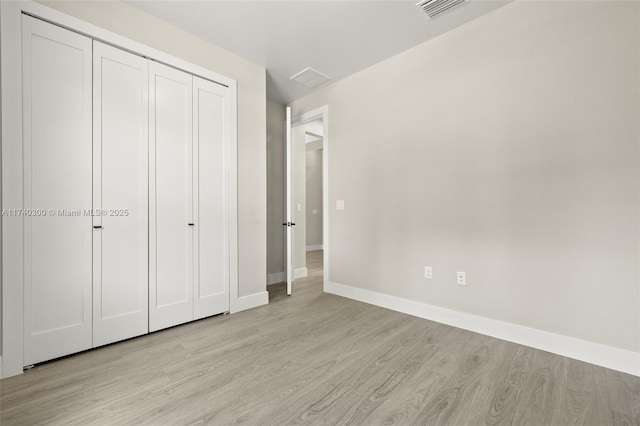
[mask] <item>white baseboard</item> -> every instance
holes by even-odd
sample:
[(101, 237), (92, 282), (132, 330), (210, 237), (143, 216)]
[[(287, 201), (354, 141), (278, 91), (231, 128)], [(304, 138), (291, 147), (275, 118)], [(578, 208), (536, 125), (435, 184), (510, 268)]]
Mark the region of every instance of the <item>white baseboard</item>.
[(2, 356), (0, 356), (0, 379), (4, 378), (3, 374), (2, 373)]
[(268, 274), (267, 277), (267, 285), (270, 285), (278, 283), (285, 282), (286, 280), (286, 276), (285, 272), (277, 272), (279, 273)]
[(319, 245), (312, 245), (306, 246), (306, 251), (310, 251), (323, 250), (323, 245), (321, 244)]
[(294, 279), (302, 278), (307, 277), (308, 273), (308, 269), (305, 267), (303, 268), (299, 268), (294, 270)]
[[(285, 282), (286, 280), (286, 276), (285, 272), (280, 272), (276, 273), (267, 275), (267, 285), (270, 285)], [(305, 268), (294, 269), (294, 279), (303, 278), (308, 275), (308, 270), (305, 266)]]
[(269, 295), (267, 291), (262, 292), (250, 295), (239, 297), (236, 302), (232, 304), (231, 311), (232, 314), (260, 306), (265, 305), (269, 303)]
[(638, 376), (640, 376), (640, 353), (613, 347), (523, 326), (448, 309), (424, 303), (332, 282), (327, 282), (324, 288), (326, 292), (426, 319), (523, 345)]

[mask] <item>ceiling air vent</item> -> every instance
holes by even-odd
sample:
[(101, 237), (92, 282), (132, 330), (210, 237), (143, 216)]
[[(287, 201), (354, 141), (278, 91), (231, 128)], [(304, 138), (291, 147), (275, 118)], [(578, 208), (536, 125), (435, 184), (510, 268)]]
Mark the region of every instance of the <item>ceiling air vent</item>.
[(422, 0), (415, 5), (421, 7), (430, 20), (435, 18), (447, 12), (460, 6), (469, 1), (470, 0)]
[(289, 78), (291, 80), (301, 84), (310, 89), (312, 89), (324, 83), (331, 79), (326, 75), (321, 73), (309, 67), (308, 67), (296, 74)]

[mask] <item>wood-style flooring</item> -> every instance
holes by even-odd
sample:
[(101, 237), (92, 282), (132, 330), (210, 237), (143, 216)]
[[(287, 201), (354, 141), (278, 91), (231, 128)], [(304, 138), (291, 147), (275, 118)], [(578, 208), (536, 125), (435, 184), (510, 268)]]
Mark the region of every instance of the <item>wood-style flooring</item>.
[(168, 425), (211, 424), (286, 425), (290, 424), (361, 425), (422, 424), (445, 425), (640, 425), (640, 378), (552, 354), (328, 294), (322, 292), (321, 252), (309, 253), (310, 276), (294, 283), (294, 294), (287, 298), (283, 283), (269, 287), (270, 305), (248, 311), (206, 319), (38, 366), (22, 375), (0, 381), (0, 422), (2, 426), (40, 424), (89, 425)]

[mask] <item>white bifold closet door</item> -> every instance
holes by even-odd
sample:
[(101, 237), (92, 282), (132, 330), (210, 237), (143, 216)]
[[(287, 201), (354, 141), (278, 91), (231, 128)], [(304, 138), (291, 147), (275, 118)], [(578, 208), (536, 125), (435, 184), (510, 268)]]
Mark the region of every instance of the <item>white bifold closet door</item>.
[(150, 66), (150, 159), (151, 168), (150, 197), (150, 293), (149, 329), (153, 331), (229, 311), (229, 276), (228, 183), (229, 136), (228, 119), (230, 105), (229, 88), (151, 61)]
[(29, 365), (87, 349), (92, 346), (92, 306), (91, 264), (92, 224), (90, 215), (83, 215), (92, 208), (92, 118), (91, 113), (92, 91), (92, 39), (23, 15), (23, 105), (24, 245), (24, 364)]
[(150, 60), (149, 64), (150, 88), (150, 220), (150, 260), (149, 329), (153, 331), (194, 320), (193, 299), (193, 233), (194, 227), (193, 204), (192, 75)]
[(144, 58), (104, 44), (94, 40), (93, 47), (93, 225), (93, 347), (148, 333), (148, 60)]
[(15, 213), (24, 217), (24, 365), (29, 365), (224, 312), (229, 311), (229, 201), (230, 97), (229, 88), (147, 59), (31, 17), (23, 15), (23, 144), (24, 210)]
[(229, 143), (228, 115), (230, 104), (227, 87), (193, 76), (194, 144), (194, 259), (195, 263), (194, 288), (194, 317), (197, 319), (229, 311), (229, 254), (227, 177), (228, 173)]

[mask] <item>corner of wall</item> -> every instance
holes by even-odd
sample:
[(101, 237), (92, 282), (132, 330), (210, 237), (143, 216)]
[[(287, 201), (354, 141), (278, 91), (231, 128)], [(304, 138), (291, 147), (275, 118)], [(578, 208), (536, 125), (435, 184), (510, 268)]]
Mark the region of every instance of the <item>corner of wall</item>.
[(284, 218), (285, 186), (284, 162), (285, 148), (285, 130), (286, 110), (284, 106), (266, 99), (266, 132), (267, 196), (267, 270), (267, 285), (284, 281), (279, 275), (285, 268), (284, 253), (285, 249), (284, 236), (284, 229), (281, 225)]

